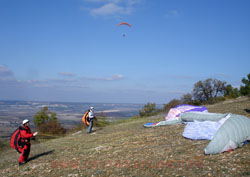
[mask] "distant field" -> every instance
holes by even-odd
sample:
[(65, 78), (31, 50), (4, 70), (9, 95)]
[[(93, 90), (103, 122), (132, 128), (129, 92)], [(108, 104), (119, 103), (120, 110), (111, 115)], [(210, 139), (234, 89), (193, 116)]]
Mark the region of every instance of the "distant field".
[(46, 102), (24, 101), (0, 101), (0, 139), (5, 139), (9, 137), (14, 130), (19, 126), (23, 119), (29, 119), (31, 122), (31, 128), (35, 128), (33, 123), (33, 119), (34, 115), (44, 107), (47, 106), (49, 110), (56, 113), (58, 119), (62, 125), (66, 128), (70, 128), (80, 123), (83, 115), (86, 110), (90, 108), (90, 106), (94, 106), (96, 111), (97, 115), (105, 116), (109, 122), (111, 121), (129, 118), (138, 114), (138, 111), (144, 106), (140, 104), (121, 104), (99, 103), (84, 103), (50, 102)]

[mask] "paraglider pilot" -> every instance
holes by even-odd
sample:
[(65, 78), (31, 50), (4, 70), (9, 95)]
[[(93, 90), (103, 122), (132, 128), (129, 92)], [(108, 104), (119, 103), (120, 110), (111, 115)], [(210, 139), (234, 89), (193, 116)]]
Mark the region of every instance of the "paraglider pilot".
[(22, 125), (23, 123), (22, 129), (20, 129), (21, 142), (22, 140), (24, 144), (24, 145), (22, 149), (21, 150), (21, 154), (19, 160), (19, 165), (21, 165), (25, 164), (28, 160), (29, 155), (31, 146), (30, 142), (30, 138), (33, 137), (35, 137), (38, 133), (39, 132), (32, 133), (29, 127), (29, 121), (30, 120), (27, 119), (23, 120)]
[(92, 132), (93, 122), (94, 117), (95, 119), (94, 111), (94, 107), (91, 107), (89, 113), (88, 112), (89, 121), (89, 125), (87, 133), (91, 133)]

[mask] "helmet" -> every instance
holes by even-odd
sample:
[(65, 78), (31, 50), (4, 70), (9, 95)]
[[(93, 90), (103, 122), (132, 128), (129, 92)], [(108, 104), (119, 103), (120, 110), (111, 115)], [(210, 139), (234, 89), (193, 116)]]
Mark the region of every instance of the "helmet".
[(30, 120), (27, 119), (23, 120), (22, 124), (24, 125), (25, 124), (29, 122), (29, 121)]
[(95, 109), (93, 108), (95, 107), (90, 107), (91, 110)]

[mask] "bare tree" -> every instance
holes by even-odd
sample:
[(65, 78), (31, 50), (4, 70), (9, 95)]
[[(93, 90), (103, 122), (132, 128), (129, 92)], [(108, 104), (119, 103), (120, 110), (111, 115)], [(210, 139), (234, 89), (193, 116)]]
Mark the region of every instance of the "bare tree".
[(194, 86), (193, 92), (193, 96), (195, 99), (201, 101), (199, 102), (209, 101), (212, 99), (223, 95), (226, 89), (225, 86), (226, 83), (227, 82), (214, 79), (213, 79), (210, 78), (203, 81), (198, 81)]

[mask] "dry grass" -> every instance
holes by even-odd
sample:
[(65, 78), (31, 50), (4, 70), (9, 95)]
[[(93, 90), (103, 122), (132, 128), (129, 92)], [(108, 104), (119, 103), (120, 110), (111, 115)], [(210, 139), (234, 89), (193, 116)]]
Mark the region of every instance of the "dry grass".
[[(143, 124), (149, 122), (156, 122), (164, 119), (164, 114), (152, 117), (114, 125), (110, 125), (102, 129), (96, 129), (93, 134), (86, 134), (85, 131), (77, 134), (32, 145), (31, 156), (31, 161), (24, 165), (19, 167), (17, 164), (19, 154), (12, 150), (8, 150), (1, 154), (0, 167), (0, 176), (6, 176), (82, 176), (176, 176), (250, 176), (250, 143), (233, 151), (215, 155), (204, 155), (204, 149), (209, 141), (194, 141), (183, 138), (182, 133), (185, 125), (179, 125), (165, 126), (154, 128), (144, 128)], [(215, 106), (208, 106), (209, 112), (226, 112), (239, 113), (250, 116), (244, 109), (250, 109), (250, 101), (246, 99), (244, 100), (236, 100), (232, 103), (219, 104)]]

